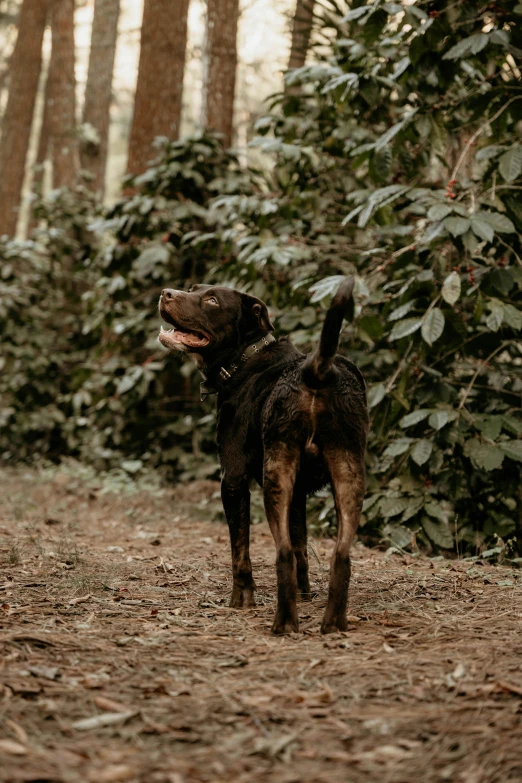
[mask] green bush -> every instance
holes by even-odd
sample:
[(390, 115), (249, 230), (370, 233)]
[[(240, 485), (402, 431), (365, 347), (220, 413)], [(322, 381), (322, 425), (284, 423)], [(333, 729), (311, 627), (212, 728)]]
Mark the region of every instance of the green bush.
[[(243, 168), (212, 136), (162, 143), (158, 162), (145, 175), (128, 183), (131, 193), (104, 215), (82, 194), (62, 194), (38, 208), (43, 224), (33, 243), (0, 245), (3, 266), (0, 311), (4, 366), (0, 383), (0, 449), (11, 458), (76, 456), (101, 468), (120, 466), (132, 473), (148, 463), (174, 478), (215, 473), (212, 403), (199, 404), (195, 368), (168, 357), (157, 344), (156, 300), (162, 287), (200, 279), (242, 287), (267, 300), (278, 331), (305, 348), (319, 339), (323, 310), (343, 274), (356, 274), (357, 319), (345, 329), (342, 348), (362, 369), (368, 381), (372, 426), (367, 462), (368, 490), (361, 533), (369, 540), (386, 539), (395, 546), (478, 552), (502, 539), (506, 547), (521, 552), (522, 372), (522, 249), (520, 239), (522, 228), (522, 87), (516, 59), (522, 54), (521, 4), (511, 2), (483, 5), (434, 2), (405, 6), (377, 1), (345, 8), (325, 0), (316, 21), (316, 62), (288, 74), (288, 93), (274, 97), (269, 114), (258, 121), (255, 144), (275, 165), (264, 174)], [(327, 494), (314, 501), (313, 528), (331, 530), (332, 502)]]

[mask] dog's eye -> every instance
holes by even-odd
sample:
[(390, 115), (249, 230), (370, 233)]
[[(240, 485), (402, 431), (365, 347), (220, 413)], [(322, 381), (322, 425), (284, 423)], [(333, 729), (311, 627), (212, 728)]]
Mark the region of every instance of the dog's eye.
[(219, 304), (216, 298), (214, 297), (210, 297), (205, 301), (208, 303), (212, 305), (219, 306)]

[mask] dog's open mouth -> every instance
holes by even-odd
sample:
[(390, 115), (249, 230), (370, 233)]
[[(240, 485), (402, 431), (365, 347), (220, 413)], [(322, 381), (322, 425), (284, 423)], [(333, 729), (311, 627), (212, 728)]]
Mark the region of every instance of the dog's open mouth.
[(178, 350), (184, 347), (193, 349), (205, 347), (209, 344), (210, 338), (206, 335), (197, 331), (188, 331), (176, 325), (172, 328), (166, 331), (162, 325), (158, 338), (159, 342), (165, 347), (171, 349)]

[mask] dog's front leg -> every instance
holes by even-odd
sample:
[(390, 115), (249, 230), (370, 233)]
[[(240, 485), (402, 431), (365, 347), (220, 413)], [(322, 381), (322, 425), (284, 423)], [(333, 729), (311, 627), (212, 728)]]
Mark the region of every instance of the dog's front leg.
[(252, 575), (252, 569), (249, 551), (250, 517), (250, 495), (247, 477), (243, 476), (236, 478), (228, 477), (225, 472), (221, 485), (221, 497), (229, 529), (232, 559), (233, 585), (230, 606), (234, 608), (246, 608), (255, 606), (255, 599), (254, 595), (255, 585)]

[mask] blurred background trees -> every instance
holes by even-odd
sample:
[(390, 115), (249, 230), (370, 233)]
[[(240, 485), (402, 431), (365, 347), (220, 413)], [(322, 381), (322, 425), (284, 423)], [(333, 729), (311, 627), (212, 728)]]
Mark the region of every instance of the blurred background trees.
[[(277, 330), (305, 349), (318, 339), (325, 306), (343, 274), (356, 275), (357, 319), (345, 331), (343, 349), (365, 372), (372, 419), (363, 536), (404, 547), (522, 555), (522, 307), (522, 81), (522, 3), (493, 3), (302, 0), (285, 8), (268, 0), (238, 6), (236, 0), (209, 0), (208, 4), (144, 0), (143, 19), (129, 16), (130, 3), (101, 1), (76, 6), (76, 70), (72, 66), (72, 2), (54, 0), (40, 23), (43, 57), (31, 59), (33, 99), (27, 86), (19, 94), (19, 46), (13, 33), (15, 2), (0, 5), (7, 61), (2, 73), (2, 219), (0, 301), (0, 454), (4, 460), (81, 458), (101, 469), (131, 474), (153, 468), (174, 480), (216, 475), (212, 402), (199, 403), (195, 368), (165, 355), (157, 343), (157, 294), (166, 282), (179, 287), (200, 279), (238, 286), (268, 301)], [(30, 240), (13, 241), (25, 165), (26, 191), (37, 189)], [(328, 532), (334, 512), (329, 496), (314, 500), (313, 526)], [(130, 89), (118, 70), (130, 71), (129, 51), (138, 73)], [(31, 1), (24, 0), (19, 17), (19, 41)], [(91, 53), (77, 42), (88, 39), (94, 12)], [(112, 92), (112, 114), (107, 150), (107, 121)], [(117, 194), (122, 174), (127, 171), (123, 197)]]

